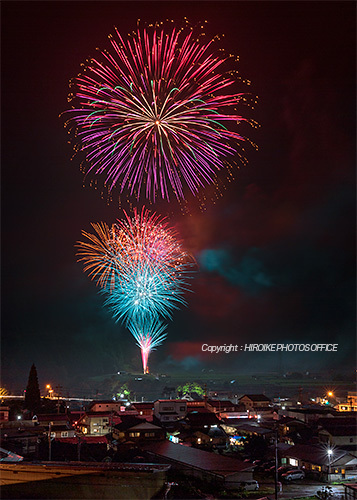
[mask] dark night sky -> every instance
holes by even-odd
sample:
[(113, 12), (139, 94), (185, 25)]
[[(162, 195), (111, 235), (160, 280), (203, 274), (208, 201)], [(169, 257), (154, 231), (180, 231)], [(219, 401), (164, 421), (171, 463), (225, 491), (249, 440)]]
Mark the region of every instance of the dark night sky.
[(173, 208), (166, 214), (199, 264), (188, 299), (188, 308), (175, 314), (166, 343), (152, 356), (152, 364), (159, 369), (201, 367), (229, 368), (237, 374), (246, 370), (275, 370), (279, 361), (275, 355), (240, 354), (200, 356), (201, 343), (290, 342), (339, 342), (338, 354), (284, 355), (284, 368), (316, 370), (351, 369), (355, 360), (355, 2), (30, 2), (3, 1), (2, 6), (2, 358), (3, 384), (12, 389), (24, 388), (31, 363), (36, 364), (41, 382), (51, 381), (68, 385), (78, 375), (91, 376), (114, 372), (126, 363), (139, 369), (139, 353), (129, 333), (102, 308), (103, 300), (76, 260), (74, 245), (91, 223), (102, 219), (110, 223), (122, 215), (117, 203), (107, 204), (95, 189), (84, 187), (77, 159), (70, 161), (72, 151), (59, 114), (67, 108), (68, 80), (78, 73), (80, 63), (108, 44), (107, 37), (115, 24), (123, 35), (135, 28), (137, 18), (148, 21), (189, 18), (193, 23), (207, 18), (209, 34), (225, 33), (224, 48), (240, 56), (240, 75), (253, 81), (249, 90), (260, 97), (256, 110), (244, 110), (262, 126), (246, 132), (260, 150), (247, 149), (249, 164), (236, 172), (234, 181), (215, 205), (207, 203), (207, 210), (186, 215)]

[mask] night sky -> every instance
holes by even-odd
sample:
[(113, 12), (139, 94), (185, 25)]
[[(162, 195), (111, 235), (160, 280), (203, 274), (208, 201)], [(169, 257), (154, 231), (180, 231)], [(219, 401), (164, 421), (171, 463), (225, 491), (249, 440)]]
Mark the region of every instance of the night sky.
[[(112, 373), (121, 368), (140, 369), (140, 353), (128, 331), (111, 318), (94, 283), (84, 274), (76, 258), (74, 244), (81, 239), (81, 230), (90, 230), (90, 223), (102, 220), (111, 223), (123, 215), (115, 198), (109, 205), (93, 187), (84, 187), (78, 159), (71, 160), (73, 152), (59, 114), (67, 109), (68, 80), (78, 74), (81, 62), (95, 53), (95, 47), (108, 48), (108, 35), (115, 25), (123, 35), (135, 29), (137, 18), (150, 22), (171, 18), (179, 24), (185, 15), (194, 23), (206, 19), (208, 34), (225, 34), (224, 48), (240, 57), (239, 73), (253, 83), (247, 90), (260, 97), (258, 107), (241, 111), (261, 124), (259, 129), (248, 128), (243, 131), (260, 149), (245, 148), (249, 163), (235, 172), (235, 179), (215, 204), (207, 202), (205, 212), (194, 209), (186, 216), (175, 206), (158, 205), (152, 208), (169, 217), (170, 223), (177, 229), (185, 247), (194, 254), (198, 264), (187, 299), (188, 307), (174, 314), (174, 320), (168, 323), (168, 340), (150, 357), (152, 370), (216, 368), (236, 373), (282, 370), (351, 370), (355, 359), (355, 2), (29, 2), (3, 1), (2, 8), (2, 383), (11, 390), (24, 388), (31, 364), (36, 363), (41, 385), (48, 380), (69, 386), (74, 378)], [(234, 353), (227, 355), (201, 355), (201, 344), (253, 342), (338, 342), (338, 353), (287, 354), (279, 358), (273, 354)]]

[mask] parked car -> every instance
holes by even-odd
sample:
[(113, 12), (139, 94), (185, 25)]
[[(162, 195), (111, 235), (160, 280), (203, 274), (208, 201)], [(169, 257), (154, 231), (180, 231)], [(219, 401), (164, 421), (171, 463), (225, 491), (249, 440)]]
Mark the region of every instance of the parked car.
[(266, 463), (265, 463), (263, 467), (263, 471), (266, 472), (270, 472), (272, 468), (275, 468), (275, 461), (270, 461)]
[(289, 471), (296, 470), (296, 467), (289, 466), (283, 465), (285, 466), (280, 466), (278, 469), (278, 475), (280, 476), (285, 473)]
[(282, 479), (286, 481), (289, 481), (297, 479), (303, 479), (305, 476), (305, 474), (303, 470), (299, 469), (292, 469), (294, 470), (290, 470), (285, 473), (281, 475)]
[(248, 480), (250, 481), (245, 481), (240, 483), (241, 487), (243, 487), (244, 490), (249, 491), (255, 491), (259, 489), (259, 485), (257, 481), (255, 480)]

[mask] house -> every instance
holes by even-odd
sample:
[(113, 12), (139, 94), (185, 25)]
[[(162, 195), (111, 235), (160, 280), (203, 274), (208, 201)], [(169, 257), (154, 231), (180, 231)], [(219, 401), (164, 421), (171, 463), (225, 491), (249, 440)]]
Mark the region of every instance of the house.
[(9, 416), (10, 408), (6, 406), (0, 406), (0, 422), (5, 422), (9, 421)]
[(168, 441), (161, 441), (163, 442), (147, 444), (143, 448), (148, 454), (161, 463), (171, 464), (172, 467), (177, 469), (187, 476), (192, 477), (192, 476), (208, 482), (220, 483), (228, 488), (230, 487), (234, 488), (239, 487), (241, 482), (253, 479), (253, 464), (236, 459), (219, 455), (215, 453), (209, 452), (194, 448), (172, 443)]
[(71, 421), (68, 413), (60, 413), (58, 414), (39, 414), (37, 417), (37, 423), (42, 426), (46, 427), (48, 429), (49, 425), (54, 426), (54, 425), (69, 426), (71, 425)]
[(187, 411), (187, 401), (181, 399), (179, 400), (162, 399), (154, 401), (154, 416), (161, 422), (165, 423), (165, 424), (174, 422), (182, 418), (186, 415)]
[(44, 428), (39, 426), (33, 426), (25, 425), (27, 426), (20, 425), (22, 426), (3, 428), (1, 429), (0, 442), (1, 447), (14, 452), (22, 456), (32, 458), (36, 457), (38, 453), (38, 448), (39, 442), (42, 437), (44, 432)]
[(184, 439), (184, 441), (189, 442), (193, 445), (198, 446), (198, 447), (203, 446), (207, 447), (211, 449), (225, 449), (229, 443), (229, 439), (227, 435), (224, 430), (220, 427), (214, 427), (214, 426), (208, 429), (195, 431), (194, 433), (190, 434), (188, 438)]
[(102, 411), (96, 412), (92, 411), (88, 411), (79, 419), (77, 423), (77, 427), (83, 434), (90, 435), (104, 435), (110, 432), (113, 424), (118, 423), (119, 419), (118, 415), (112, 411), (106, 412)]
[(244, 405), (242, 404), (235, 404), (228, 400), (210, 400), (212, 399), (208, 400), (207, 399), (206, 408), (218, 415), (220, 419), (231, 419), (248, 418), (248, 414)]
[(89, 411), (96, 412), (109, 412), (111, 411), (116, 412), (125, 411), (125, 405), (123, 401), (105, 400), (98, 400), (92, 402), (89, 407)]
[(170, 440), (175, 443), (181, 442), (186, 443), (189, 445), (206, 446), (213, 448), (225, 448), (228, 442), (228, 437), (224, 430), (220, 427), (221, 422), (215, 414), (206, 410), (206, 412), (193, 411), (188, 413), (185, 418), (178, 422), (173, 432), (171, 433)]
[(202, 412), (194, 411), (189, 412), (183, 420), (189, 428), (196, 430), (200, 429), (209, 428), (213, 426), (217, 427), (221, 422), (217, 416), (213, 413), (206, 410), (206, 412)]
[(342, 448), (354, 450), (357, 446), (357, 422), (356, 417), (337, 417), (333, 418), (318, 419), (318, 428), (319, 426), (318, 435), (319, 441), (323, 443), (328, 443)]
[(341, 402), (336, 406), (335, 407), (338, 411), (343, 412), (350, 412), (354, 411), (357, 412), (357, 392), (353, 392), (349, 391), (347, 394), (346, 401), (341, 403)]
[(262, 394), (246, 394), (239, 398), (239, 403), (244, 405), (245, 409), (248, 410), (255, 410), (258, 408), (262, 409), (263, 408), (268, 408), (271, 404), (271, 399), (270, 399), (266, 396)]
[(119, 442), (126, 442), (130, 441), (132, 442), (153, 441), (157, 442), (166, 439), (166, 432), (163, 428), (146, 421), (141, 418), (131, 417), (122, 418), (122, 422), (118, 424), (113, 428), (113, 432), (112, 434), (113, 438)]
[(148, 416), (152, 421), (152, 418), (154, 414), (154, 402), (135, 402), (133, 403), (132, 403), (130, 408), (134, 409), (137, 411), (138, 415), (143, 417), (148, 420)]
[(294, 444), (301, 442), (309, 442), (313, 436), (313, 432), (312, 427), (299, 420), (288, 417), (281, 417), (278, 422), (279, 428), (279, 432), (281, 440), (287, 443)]
[(202, 399), (203, 400), (199, 399), (201, 400), (197, 400), (187, 401), (187, 411), (201, 411), (206, 412), (207, 410), (206, 405), (206, 401)]
[(279, 409), (279, 416), (290, 417), (301, 421), (307, 424), (312, 424), (316, 423), (319, 419), (324, 417), (328, 418), (332, 418), (338, 414), (338, 412), (332, 408), (324, 408), (320, 406), (310, 408), (286, 408), (285, 410)]
[(286, 458), (281, 460), (282, 464), (287, 464), (295, 467), (302, 468), (309, 474), (317, 479), (321, 479), (331, 481), (350, 479), (357, 477), (357, 458), (346, 451), (337, 448), (333, 449), (332, 455), (328, 455), (326, 446), (309, 444), (299, 444), (281, 452), (281, 456)]
[(275, 436), (275, 431), (271, 429), (265, 428), (262, 427), (258, 425), (251, 424), (247, 423), (243, 423), (242, 425), (236, 426), (236, 433), (238, 432), (243, 436), (251, 437), (254, 436), (259, 436), (264, 438), (269, 441), (269, 440)]
[(54, 439), (63, 438), (72, 438), (76, 436), (76, 432), (74, 428), (66, 425), (51, 425), (51, 429), (50, 432), (51, 438), (56, 438)]

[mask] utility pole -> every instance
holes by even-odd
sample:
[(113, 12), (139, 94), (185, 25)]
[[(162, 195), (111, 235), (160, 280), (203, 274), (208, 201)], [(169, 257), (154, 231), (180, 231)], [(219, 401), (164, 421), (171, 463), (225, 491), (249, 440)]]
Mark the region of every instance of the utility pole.
[(57, 385), (55, 388), (57, 391), (57, 412), (59, 415), (59, 405), (60, 407), (59, 403), (60, 395), (63, 388), (61, 385)]
[(81, 449), (81, 438), (78, 434), (77, 439), (78, 437), (77, 446), (77, 460), (80, 461)]
[(52, 422), (49, 422), (48, 440), (49, 454), (49, 461), (51, 461), (51, 436)]
[(276, 427), (275, 434), (275, 476), (274, 474), (275, 480), (275, 500), (278, 500), (278, 445), (277, 447), (278, 441), (278, 430)]

